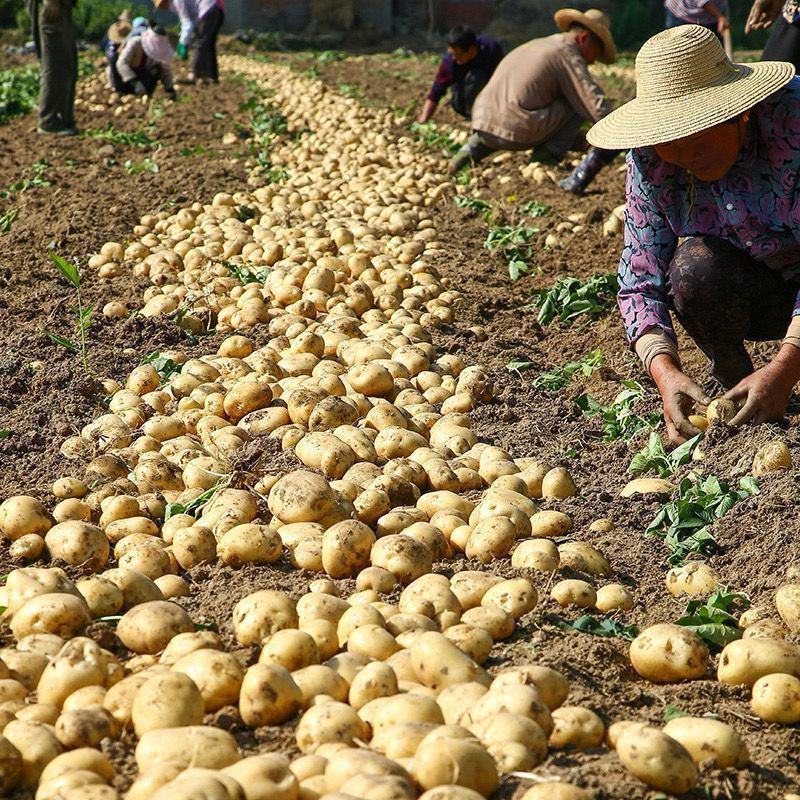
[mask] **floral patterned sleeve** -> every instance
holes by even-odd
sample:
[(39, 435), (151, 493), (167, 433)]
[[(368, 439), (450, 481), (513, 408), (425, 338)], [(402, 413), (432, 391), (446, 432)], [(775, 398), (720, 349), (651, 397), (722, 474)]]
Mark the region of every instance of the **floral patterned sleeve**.
[(643, 173), (642, 154), (631, 151), (628, 156), (626, 219), (624, 230), (624, 244), (618, 272), (619, 284), (618, 303), (628, 337), (632, 344), (644, 334), (657, 329), (676, 339), (668, 308), (667, 281), (668, 268), (677, 246), (677, 238), (655, 201), (652, 185)]

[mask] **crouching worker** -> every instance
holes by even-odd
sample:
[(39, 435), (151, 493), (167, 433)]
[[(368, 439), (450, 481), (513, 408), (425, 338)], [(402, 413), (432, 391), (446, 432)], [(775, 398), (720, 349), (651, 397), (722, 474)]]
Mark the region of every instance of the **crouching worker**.
[(448, 51), (442, 60), (429, 93), (423, 105), (418, 122), (425, 123), (435, 114), (439, 104), (449, 89), (451, 93), (451, 106), (455, 112), (466, 119), (470, 119), (473, 105), (476, 98), (492, 76), (503, 57), (503, 49), (499, 42), (486, 35), (478, 35), (468, 26), (458, 25), (449, 32), (447, 40)]
[(153, 28), (148, 28), (139, 35), (129, 37), (109, 64), (109, 79), (113, 90), (120, 94), (152, 95), (158, 83), (162, 83), (168, 96), (174, 100), (176, 96), (171, 65), (174, 55), (174, 51), (163, 28), (159, 26)]
[[(794, 66), (781, 62), (731, 64), (713, 31), (695, 25), (670, 28), (645, 43), (636, 60), (637, 97), (596, 124), (586, 136), (592, 144), (605, 148), (633, 148), (629, 155), (625, 240), (619, 268), (619, 306), (629, 339), (661, 393), (669, 437), (677, 443), (700, 432), (687, 421), (693, 405), (708, 403), (706, 392), (682, 371), (670, 310), (710, 362), (711, 376), (729, 390), (726, 397), (741, 406), (731, 424), (772, 421), (783, 417), (794, 385), (800, 380), (800, 225), (796, 188), (800, 179), (800, 79), (794, 79)], [(755, 371), (744, 342), (783, 339), (780, 349), (768, 364)]]
[[(610, 29), (610, 21), (603, 12), (594, 9), (584, 13), (571, 9), (562, 9), (555, 14), (555, 22), (562, 32), (521, 45), (504, 58), (473, 106), (473, 135), (450, 163), (454, 172), (470, 162), (476, 163), (496, 150), (528, 150), (536, 148), (536, 160), (552, 163), (561, 161), (572, 145), (584, 120), (595, 122), (611, 110), (601, 88), (589, 73), (588, 66), (596, 61), (611, 63), (616, 60), (616, 48)], [(617, 151), (591, 152), (564, 188), (580, 194), (601, 169), (617, 155)]]

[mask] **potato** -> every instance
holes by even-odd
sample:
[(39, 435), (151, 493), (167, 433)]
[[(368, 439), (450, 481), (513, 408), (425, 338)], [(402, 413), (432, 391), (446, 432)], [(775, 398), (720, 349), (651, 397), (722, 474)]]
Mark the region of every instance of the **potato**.
[(527, 759), (533, 768), (546, 758), (548, 745), (547, 738), (538, 724), (530, 718), (523, 715), (505, 713), (501, 713), (484, 721), (475, 728), (482, 743), (491, 749), (491, 745), (506, 744), (520, 744), (529, 752)]
[(725, 646), (719, 658), (717, 673), (717, 678), (721, 683), (752, 686), (761, 677), (775, 673), (783, 673), (791, 675), (800, 675), (800, 646), (790, 642), (767, 639), (757, 639), (753, 638), (734, 641)]
[(18, 495), (7, 498), (0, 505), (0, 533), (12, 541), (16, 540), (28, 534), (46, 535), (52, 524), (52, 520), (41, 502), (35, 498), (25, 495)]
[(314, 473), (303, 470), (297, 470), (281, 478), (270, 490), (268, 503), (270, 512), (284, 523), (307, 522), (316, 522), (326, 517), (333, 509), (336, 503), (336, 496), (325, 479)]
[(558, 547), (561, 569), (567, 568), (594, 576), (608, 576), (611, 572), (610, 564), (601, 552), (586, 542), (567, 542)]
[(597, 595), (595, 589), (588, 582), (577, 579), (568, 579), (557, 582), (553, 587), (551, 591), (551, 598), (563, 607), (575, 606), (581, 608), (590, 608), (595, 606), (597, 599)]
[(223, 769), (221, 774), (231, 777), (243, 788), (245, 800), (296, 800), (298, 793), (298, 781), (290, 769), (289, 761), (285, 756), (274, 753), (266, 753), (245, 758)]
[(394, 636), (381, 625), (368, 625), (357, 626), (347, 637), (347, 646), (348, 652), (383, 661), (387, 659), (401, 648), (400, 644), (395, 640)]
[(711, 424), (715, 422), (726, 425), (734, 418), (738, 410), (737, 405), (731, 400), (723, 398), (716, 398), (709, 403), (706, 412), (706, 417)]
[(476, 662), (460, 650), (444, 636), (436, 632), (431, 631), (420, 634), (411, 649), (411, 660), (413, 668), (420, 682), (437, 691), (452, 685), (474, 681), (488, 684), (489, 678)]
[(155, 675), (147, 680), (135, 694), (131, 710), (131, 717), (136, 735), (140, 737), (147, 731), (168, 728), (175, 728), (202, 724), (205, 708), (203, 698), (196, 684), (184, 673), (176, 671)]
[(590, 749), (601, 746), (605, 732), (605, 727), (601, 719), (592, 710), (578, 706), (562, 706), (552, 711), (553, 729), (549, 738), (549, 746), (555, 749)]
[(289, 719), (299, 711), (303, 697), (302, 692), (286, 668), (276, 664), (267, 664), (261, 663), (250, 667), (245, 674), (241, 686), (239, 701), (240, 713), (245, 724), (251, 727), (261, 727), (265, 725), (276, 725)]
[(780, 621), (772, 619), (765, 619), (754, 623), (746, 628), (742, 634), (742, 638), (753, 638), (782, 639), (786, 638), (788, 632)]
[(51, 704), (60, 708), (68, 696), (82, 687), (101, 685), (106, 681), (108, 659), (106, 655), (94, 641), (85, 637), (76, 637), (65, 643), (61, 650), (46, 666), (37, 684), (37, 696), (40, 703)]
[(294, 629), (285, 629), (277, 632), (264, 641), (258, 663), (267, 664), (275, 664), (284, 667), (291, 672), (313, 664), (320, 664), (320, 658), (319, 649), (315, 640), (309, 633)]
[(163, 594), (153, 581), (145, 576), (130, 569), (122, 568), (117, 568), (105, 572), (101, 575), (116, 584), (123, 594), (124, 600), (123, 610), (128, 610), (134, 606), (148, 602), (163, 599)]
[(617, 583), (612, 583), (599, 588), (596, 593), (596, 601), (595, 606), (601, 611), (607, 612), (619, 609), (624, 610), (629, 610), (633, 608), (633, 597), (626, 587)]
[(720, 582), (720, 575), (712, 568), (704, 562), (698, 561), (690, 561), (680, 567), (673, 568), (667, 573), (666, 582), (668, 591), (674, 596), (702, 597), (711, 593), (716, 589)]
[(537, 689), (529, 685), (516, 684), (502, 686), (490, 691), (478, 699), (462, 716), (459, 724), (472, 728), (476, 723), (480, 723), (500, 713), (520, 714), (534, 720), (548, 737), (553, 728), (553, 722), (550, 711), (543, 701)]
[(393, 534), (378, 539), (373, 546), (370, 555), (370, 560), (374, 566), (380, 567), (393, 574), (398, 581), (404, 585), (432, 571), (432, 556), (428, 548), (411, 538), (402, 534)]
[(572, 528), (572, 521), (570, 517), (564, 513), (552, 510), (537, 511), (530, 519), (531, 525), (531, 535), (536, 538), (550, 537), (552, 538), (564, 535)]
[[(53, 759), (61, 753), (62, 748), (50, 726), (38, 722), (19, 720), (13, 720), (4, 727), (2, 741), (9, 743), (3, 747), (7, 761), (11, 766), (12, 774), (17, 773), (17, 768), (21, 766), (18, 781), (22, 786), (35, 787), (44, 769)], [(18, 752), (21, 759), (21, 765), (7, 745), (9, 744)]]
[(475, 626), (464, 624), (457, 624), (445, 629), (445, 636), (459, 649), (478, 664), (484, 663), (491, 653), (494, 641), (489, 633), (484, 629)]
[(595, 796), (594, 792), (566, 782), (548, 780), (534, 785), (522, 795), (521, 800), (592, 800)]
[(164, 763), (178, 763), (185, 769), (189, 766), (212, 769), (222, 769), (241, 759), (235, 739), (228, 732), (209, 726), (187, 726), (189, 727), (169, 728), (148, 731), (140, 739), (135, 751), (136, 762), (140, 773), (145, 773), (155, 766)]
[(220, 561), (227, 565), (237, 567), (247, 563), (272, 564), (279, 560), (283, 552), (283, 546), (279, 534), (270, 527), (251, 523), (244, 523), (231, 528), (222, 535), (217, 545), (216, 554)]
[(390, 593), (396, 587), (396, 580), (394, 575), (386, 570), (379, 567), (370, 566), (360, 571), (356, 578), (356, 588), (360, 591), (370, 589), (382, 594)]
[(697, 765), (711, 765), (719, 770), (730, 767), (741, 768), (749, 763), (749, 755), (746, 745), (733, 727), (719, 720), (702, 717), (683, 716), (671, 719), (663, 728), (663, 732), (680, 743), (689, 753)]
[(245, 597), (237, 603), (233, 610), (233, 625), (236, 638), (242, 645), (257, 644), (279, 630), (298, 627), (298, 613), (294, 603), (284, 593), (272, 590), (260, 590)]
[(242, 666), (233, 654), (213, 649), (198, 649), (178, 659), (171, 668), (175, 671), (183, 673), (191, 679), (197, 687), (202, 697), (206, 712), (213, 712), (227, 705), (235, 704), (239, 695), (244, 675)]
[(469, 609), (461, 617), (461, 622), (481, 628), (487, 631), (495, 641), (506, 639), (514, 633), (515, 627), (515, 621), (512, 615), (497, 606), (491, 605), (489, 606)]
[(428, 724), (445, 723), (442, 711), (437, 702), (431, 697), (415, 692), (410, 692), (386, 698), (379, 698), (364, 706), (360, 711), (361, 717), (368, 721), (375, 733), (384, 728), (407, 723)]
[(774, 471), (792, 469), (792, 461), (789, 449), (785, 442), (778, 440), (774, 440), (762, 446), (757, 452), (753, 461), (752, 472), (753, 476), (760, 477)]
[(342, 578), (355, 575), (369, 564), (371, 548), (375, 543), (375, 535), (368, 526), (356, 520), (345, 520), (328, 528), (323, 535), (322, 550), (322, 561), (325, 572), (335, 578)]
[(225, 396), (223, 406), (225, 414), (232, 422), (236, 423), (244, 416), (259, 409), (266, 408), (272, 400), (273, 396), (271, 389), (267, 384), (259, 381), (252, 381), (242, 380), (235, 383)]
[(497, 583), (486, 591), (481, 601), (483, 607), (494, 606), (501, 608), (517, 620), (534, 609), (539, 598), (536, 591), (528, 579), (518, 578)]
[(15, 639), (19, 640), (29, 635), (46, 633), (68, 638), (77, 634), (90, 622), (89, 610), (83, 598), (70, 594), (56, 592), (32, 597), (15, 613), (10, 623), (10, 627)]
[(508, 555), (517, 537), (517, 531), (515, 525), (508, 517), (500, 516), (493, 516), (482, 520), (475, 525), (467, 541), (465, 551), (467, 557), (476, 559), (482, 563), (486, 564), (497, 558), (501, 558)]
[(73, 566), (85, 564), (88, 569), (96, 572), (103, 568), (108, 558), (110, 548), (108, 540), (102, 529), (87, 522), (79, 520), (71, 520), (54, 525), (49, 529), (45, 537), (45, 544), (52, 558), (59, 559)]
[(327, 432), (317, 431), (304, 436), (296, 446), (295, 454), (304, 465), (311, 468), (320, 470), (326, 476), (333, 479), (341, 479), (347, 471), (358, 459), (352, 448), (332, 434)]
[(790, 630), (794, 632), (800, 630), (800, 583), (791, 583), (780, 586), (775, 593), (775, 606), (781, 618)]
[(541, 490), (543, 498), (565, 499), (576, 495), (576, 488), (570, 473), (565, 469), (561, 467), (557, 467), (548, 471), (544, 476), (542, 480)]
[(652, 788), (671, 794), (681, 794), (689, 791), (696, 786), (698, 779), (697, 769), (689, 753), (680, 743), (661, 731), (647, 726), (631, 728), (621, 734), (617, 742), (616, 751), (624, 766), (637, 778)]
[(420, 746), (411, 765), (412, 775), (422, 789), (427, 790), (438, 786), (454, 784), (472, 789), (486, 798), (495, 789), (499, 781), (496, 765), (494, 761), (484, 748), (474, 743), (463, 740), (443, 738)]
[(638, 478), (629, 482), (620, 492), (620, 497), (628, 498), (638, 495), (647, 495), (651, 494), (668, 495), (674, 491), (675, 485), (668, 480), (656, 478)]
[(84, 708), (68, 711), (63, 711), (56, 721), (54, 729), (58, 741), (67, 749), (72, 749), (86, 747), (97, 747), (103, 739), (111, 736), (113, 732), (113, 717), (102, 707), (96, 706), (89, 708)]
[(4, 795), (8, 795), (21, 779), (23, 771), (23, 765), (22, 756), (19, 750), (4, 736), (0, 736), (0, 790)]
[(365, 800), (415, 800), (417, 794), (412, 786), (410, 778), (397, 775), (362, 774), (353, 776), (340, 787), (341, 795), (359, 797)]
[(497, 687), (519, 684), (528, 685), (536, 688), (545, 704), (552, 710), (561, 706), (569, 695), (569, 684), (565, 677), (559, 672), (547, 667), (536, 665), (522, 665), (506, 668), (495, 677), (492, 686)]
[(752, 691), (751, 706), (754, 712), (763, 720), (786, 725), (793, 725), (800, 720), (800, 679), (792, 675), (776, 673), (762, 676), (753, 684)]
[(349, 689), (348, 681), (327, 665), (311, 665), (292, 673), (292, 678), (300, 689), (302, 697), (302, 704), (304, 708), (310, 706), (318, 695), (326, 695), (338, 701), (343, 702), (347, 700)]
[(357, 739), (368, 740), (368, 729), (354, 709), (344, 703), (329, 701), (311, 707), (305, 712), (296, 729), (296, 739), (298, 748), (304, 753), (313, 753), (326, 743), (340, 742), (352, 747)]
[(630, 647), (630, 656), (632, 664), (637, 673), (648, 680), (658, 683), (666, 683), (703, 677), (707, 671), (709, 655), (707, 647), (697, 634), (687, 628), (670, 624), (657, 624), (647, 628), (635, 638)]
[(371, 662), (357, 673), (350, 684), (348, 695), (348, 702), (354, 709), (358, 710), (371, 701), (377, 698), (392, 696), (398, 693), (398, 684), (397, 677), (393, 669), (385, 663)]
[(545, 539), (527, 539), (519, 543), (512, 553), (511, 563), (513, 567), (520, 569), (531, 569), (546, 572), (552, 572), (558, 569), (560, 561), (559, 550), (552, 541)]
[(452, 785), (440, 785), (426, 791), (420, 795), (420, 800), (479, 800), (483, 796), (475, 791), (464, 786)]
[(121, 642), (133, 652), (141, 654), (154, 654), (163, 650), (174, 636), (194, 630), (194, 626), (187, 612), (180, 606), (173, 602), (157, 600), (140, 604), (127, 611), (117, 625), (117, 635)]
[(325, 768), (325, 774), (327, 789), (331, 792), (339, 791), (344, 784), (356, 775), (393, 776), (402, 778), (406, 781), (410, 780), (408, 773), (400, 765), (386, 757), (366, 749), (355, 748), (343, 750), (334, 757), (329, 759)]

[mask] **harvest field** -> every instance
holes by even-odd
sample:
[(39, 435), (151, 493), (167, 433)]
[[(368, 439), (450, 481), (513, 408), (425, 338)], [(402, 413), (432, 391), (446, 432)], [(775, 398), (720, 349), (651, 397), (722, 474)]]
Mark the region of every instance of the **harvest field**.
[[(79, 86), (81, 137), (56, 141), (36, 137), (32, 116), (16, 116), (3, 128), (0, 165), (0, 660), (0, 797), (45, 800), (318, 800), (428, 800), (638, 798), (786, 798), (800, 797), (800, 643), (800, 555), (796, 541), (796, 415), (785, 425), (732, 430), (713, 420), (704, 437), (670, 453), (665, 447), (657, 393), (626, 344), (614, 301), (625, 180), (622, 158), (604, 171), (585, 198), (568, 197), (553, 184), (555, 173), (508, 153), (450, 178), (446, 158), (467, 133), (444, 113), (428, 126), (411, 125), (413, 103), (433, 69), (430, 58), (399, 54), (357, 57), (326, 53), (223, 56), (221, 84), (188, 88), (176, 102), (133, 103), (115, 114), (100, 73), (88, 69)], [(613, 96), (631, 94), (629, 67), (600, 73)], [(681, 353), (689, 372), (702, 379), (705, 359), (694, 350)]]

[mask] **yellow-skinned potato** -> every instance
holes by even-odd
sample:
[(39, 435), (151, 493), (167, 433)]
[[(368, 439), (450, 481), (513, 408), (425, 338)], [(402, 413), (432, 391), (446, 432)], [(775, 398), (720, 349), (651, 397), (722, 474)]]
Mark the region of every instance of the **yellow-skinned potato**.
[(455, 784), (474, 790), (484, 797), (488, 797), (497, 785), (499, 779), (495, 762), (485, 749), (477, 744), (464, 740), (443, 738), (420, 746), (411, 767), (413, 777), (423, 790), (428, 790), (438, 786)]
[(365, 524), (356, 520), (344, 520), (327, 529), (323, 535), (322, 548), (322, 562), (326, 572), (334, 578), (342, 578), (355, 575), (369, 564), (370, 552), (376, 540), (373, 531)]
[(370, 558), (373, 565), (384, 569), (393, 574), (400, 583), (407, 584), (432, 570), (432, 557), (430, 552), (426, 547), (410, 537), (399, 534), (395, 534), (382, 537), (376, 541), (372, 548)]
[(202, 696), (196, 684), (184, 673), (177, 671), (155, 675), (147, 680), (135, 694), (131, 710), (131, 717), (136, 735), (140, 737), (147, 731), (165, 728), (174, 728), (202, 724), (205, 706)]
[(570, 530), (572, 526), (572, 522), (570, 517), (562, 512), (551, 510), (538, 511), (530, 518), (531, 526), (531, 536), (537, 538), (562, 536)]
[(216, 555), (222, 563), (231, 566), (240, 566), (247, 563), (262, 563), (271, 564), (279, 560), (283, 552), (283, 547), (281, 539), (277, 532), (268, 526), (251, 523), (244, 523), (233, 527), (223, 534), (216, 547)]
[(11, 496), (0, 504), (0, 532), (9, 539), (15, 540), (27, 534), (45, 535), (53, 523), (43, 504), (37, 499), (26, 495)]
[(299, 711), (302, 699), (302, 693), (289, 672), (284, 667), (274, 664), (265, 664), (261, 663), (250, 667), (244, 675), (239, 698), (239, 707), (244, 723), (251, 727), (261, 727), (265, 725), (276, 725), (289, 719)]
[(322, 695), (330, 696), (335, 700), (342, 702), (347, 700), (349, 689), (348, 681), (327, 665), (310, 665), (292, 673), (292, 677), (301, 692), (302, 698), (302, 704), (304, 708), (312, 705), (315, 697)]
[(783, 673), (791, 675), (800, 675), (800, 646), (791, 642), (768, 639), (757, 639), (753, 638), (734, 641), (725, 646), (719, 658), (717, 673), (717, 678), (721, 683), (752, 686), (759, 678), (775, 673)]
[(408, 692), (385, 698), (378, 698), (362, 707), (360, 714), (370, 725), (375, 733), (384, 728), (406, 723), (427, 724), (444, 724), (443, 712), (434, 698), (415, 692)]
[(504, 670), (495, 677), (492, 685), (498, 687), (516, 684), (530, 685), (536, 688), (545, 704), (552, 710), (562, 706), (569, 693), (569, 684), (563, 674), (548, 667), (537, 665), (519, 665)]
[(779, 587), (775, 594), (775, 606), (781, 618), (790, 630), (794, 632), (800, 630), (800, 583), (789, 583)]
[(341, 743), (353, 747), (355, 738), (364, 740), (368, 738), (367, 726), (350, 706), (340, 702), (330, 701), (313, 706), (306, 711), (297, 726), (296, 735), (297, 747), (304, 753), (313, 753), (325, 743)]
[(697, 768), (690, 755), (682, 745), (661, 731), (654, 728), (644, 726), (630, 729), (622, 733), (617, 742), (616, 751), (624, 766), (637, 778), (652, 788), (672, 794), (682, 794), (694, 788), (698, 780)]
[(704, 562), (698, 561), (690, 561), (680, 567), (673, 568), (667, 573), (666, 582), (668, 591), (674, 596), (702, 597), (711, 593), (716, 589), (720, 581), (720, 576), (715, 570)]
[(417, 638), (411, 650), (412, 666), (421, 683), (435, 690), (440, 690), (451, 685), (476, 681), (488, 684), (488, 677), (479, 665), (457, 647), (442, 634), (431, 631), (422, 634)]
[(436, 699), (440, 707), (447, 725), (456, 725), (469, 707), (480, 698), (487, 693), (488, 689), (483, 683), (471, 682), (470, 683), (454, 684), (442, 690)]
[(235, 423), (249, 413), (268, 406), (272, 400), (273, 394), (268, 384), (259, 381), (249, 380), (241, 380), (236, 382), (232, 388), (226, 394), (223, 406), (225, 413), (230, 420)]
[(592, 710), (579, 706), (562, 706), (552, 711), (553, 728), (549, 738), (549, 746), (555, 749), (590, 749), (601, 746), (604, 738), (605, 727), (601, 719)]
[(284, 629), (277, 632), (264, 641), (258, 663), (279, 665), (292, 672), (307, 666), (320, 663), (320, 653), (315, 639), (307, 632), (295, 629)]
[(348, 695), (348, 703), (357, 710), (376, 698), (394, 696), (398, 691), (397, 677), (392, 667), (385, 663), (377, 662), (371, 662), (358, 672), (351, 682)]
[(446, 629), (443, 634), (464, 653), (478, 664), (484, 663), (491, 653), (494, 641), (486, 630), (473, 625), (457, 624)]
[(534, 586), (526, 579), (520, 578), (500, 582), (488, 589), (481, 600), (481, 605), (485, 607), (490, 606), (496, 606), (507, 612), (516, 620), (533, 610), (537, 604), (538, 596)]
[(484, 629), (497, 641), (510, 637), (515, 629), (515, 621), (513, 616), (498, 606), (492, 606), (479, 607), (470, 609), (462, 614), (461, 619), (462, 623), (476, 626)]
[(542, 699), (538, 691), (534, 686), (518, 684), (502, 686), (488, 692), (476, 701), (465, 713), (459, 723), (472, 729), (473, 724), (484, 722), (500, 713), (520, 714), (534, 720), (548, 736), (554, 727), (550, 711)]
[(489, 588), (502, 581), (501, 577), (486, 572), (463, 570), (455, 573), (450, 580), (451, 591), (456, 595), (460, 605), (464, 611), (480, 606), (483, 596)]
[(625, 610), (629, 610), (633, 608), (633, 597), (626, 587), (620, 584), (614, 583), (598, 588), (596, 594), (597, 598), (595, 606), (600, 610), (606, 612), (618, 609)]
[(108, 558), (109, 552), (109, 546), (108, 539), (100, 528), (87, 522), (76, 520), (72, 520), (55, 525), (49, 529), (45, 537), (45, 544), (51, 556), (64, 561), (71, 565), (86, 564), (88, 568), (95, 572), (103, 568)]
[(357, 775), (396, 776), (409, 780), (408, 773), (396, 762), (384, 756), (370, 750), (357, 748), (351, 748), (340, 752), (337, 756), (328, 760), (325, 770), (326, 783), (328, 791), (336, 792), (349, 780)]
[(13, 635), (18, 640), (29, 635), (47, 633), (67, 638), (76, 634), (91, 621), (88, 607), (82, 597), (63, 593), (49, 593), (30, 598), (14, 615), (10, 624)]
[(647, 628), (638, 635), (631, 644), (630, 656), (633, 667), (643, 677), (656, 683), (667, 683), (698, 678), (705, 675), (708, 665), (709, 653), (705, 644), (696, 633), (684, 627), (670, 624), (658, 624)]
[(479, 800), (483, 795), (473, 790), (466, 787), (453, 784), (448, 785), (441, 785), (428, 790), (420, 795), (420, 800), (450, 800)]
[(357, 460), (357, 456), (350, 446), (346, 444), (331, 433), (319, 431), (305, 435), (295, 448), (295, 454), (306, 467), (321, 470), (328, 478), (340, 479)]
[(84, 598), (93, 618), (117, 614), (122, 608), (124, 603), (124, 595), (117, 585), (102, 576), (96, 575), (81, 580), (76, 583), (76, 587)]
[(154, 654), (164, 649), (172, 638), (178, 634), (193, 631), (194, 625), (186, 611), (178, 604), (167, 601), (152, 601), (134, 607), (125, 613), (117, 626), (117, 635), (122, 643), (136, 654)]
[(239, 695), (245, 671), (233, 654), (215, 649), (198, 649), (177, 660), (171, 669), (184, 673), (195, 683), (201, 694), (207, 711), (215, 711), (227, 705), (235, 704)]
[(561, 467), (557, 467), (548, 471), (543, 478), (541, 491), (544, 498), (565, 499), (576, 495), (576, 488), (570, 473), (565, 469)]
[(298, 793), (298, 780), (290, 769), (289, 761), (285, 756), (275, 753), (264, 753), (243, 759), (222, 770), (222, 774), (233, 778), (244, 790), (245, 800), (296, 800)]
[[(62, 752), (62, 748), (50, 726), (36, 722), (16, 719), (9, 722), (3, 729), (3, 741), (6, 741), (17, 750), (21, 758), (21, 771), (19, 775), (19, 784), (28, 787), (35, 787), (39, 780), (41, 774), (47, 764)], [(18, 763), (11, 752), (9, 758), (13, 770)]]
[(44, 669), (37, 685), (37, 698), (40, 703), (50, 704), (61, 707), (66, 699), (74, 692), (84, 687), (105, 684), (107, 672), (107, 657), (98, 645), (92, 640), (86, 637), (75, 637), (66, 642), (59, 652)]
[(0, 735), (0, 791), (5, 795), (9, 795), (11, 791), (17, 784), (22, 776), (23, 766), (22, 756), (20, 752), (9, 740)]
[(283, 523), (306, 522), (316, 522), (322, 519), (332, 511), (336, 503), (336, 497), (325, 479), (317, 474), (302, 470), (297, 470), (281, 478), (270, 490), (268, 503), (271, 513)]
[(105, 782), (110, 782), (114, 777), (114, 769), (106, 755), (97, 749), (91, 748), (81, 748), (60, 754), (47, 764), (40, 777), (40, 784), (48, 783), (61, 775), (76, 771), (89, 771), (96, 774)]
[(517, 537), (516, 527), (508, 517), (497, 516), (484, 519), (477, 523), (473, 529), (466, 544), (465, 552), (468, 558), (473, 558), (485, 564), (489, 563), (495, 559), (503, 557), (509, 553)]
[(700, 717), (682, 716), (671, 720), (663, 727), (663, 732), (680, 743), (689, 753), (697, 765), (711, 764), (716, 769), (741, 768), (749, 763), (749, 754), (745, 743), (733, 727), (719, 720)]
[(558, 781), (545, 781), (534, 785), (522, 795), (521, 800), (594, 800), (596, 795), (592, 791), (566, 782)]
[(140, 773), (145, 773), (151, 768), (159, 764), (176, 763), (186, 768), (190, 766), (212, 769), (221, 769), (239, 760), (240, 756), (235, 739), (228, 732), (209, 726), (188, 726), (190, 727), (171, 728), (149, 731), (141, 737), (135, 751), (136, 762)]
[(762, 446), (757, 452), (754, 459), (752, 470), (754, 476), (759, 477), (780, 470), (787, 470), (792, 468), (792, 463), (791, 454), (786, 443), (780, 440), (774, 440)]
[(608, 576), (611, 572), (610, 564), (600, 551), (588, 543), (582, 542), (568, 542), (559, 546), (559, 559), (561, 568), (567, 568), (593, 576)]
[(519, 543), (512, 553), (511, 563), (513, 567), (521, 569), (532, 569), (544, 572), (552, 572), (559, 568), (560, 560), (558, 547), (548, 539), (527, 539)]
[(785, 725), (792, 725), (800, 721), (800, 679), (792, 675), (777, 673), (761, 676), (752, 686), (751, 708), (760, 718), (768, 722), (777, 723)]
[(558, 582), (553, 587), (551, 591), (551, 598), (557, 602), (560, 606), (565, 607), (575, 606), (582, 608), (590, 608), (595, 606), (597, 599), (596, 591), (588, 582), (577, 579), (567, 579)]
[(89, 708), (85, 708), (68, 711), (63, 711), (56, 721), (54, 728), (56, 737), (63, 746), (68, 749), (87, 747), (98, 747), (102, 740), (113, 735), (113, 721), (109, 713), (99, 706)]
[(240, 643), (246, 645), (259, 643), (277, 631), (286, 628), (296, 628), (298, 624), (298, 613), (294, 603), (284, 593), (272, 590), (260, 590), (245, 597), (236, 604), (233, 611), (233, 623), (235, 636)]
[(507, 713), (501, 713), (493, 717), (484, 720), (475, 727), (475, 731), (483, 744), (491, 749), (491, 745), (515, 743), (523, 746), (530, 753), (529, 760), (534, 762), (533, 767), (543, 761), (547, 754), (548, 744), (547, 738), (539, 725), (529, 717), (523, 715)]

